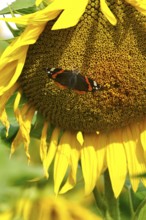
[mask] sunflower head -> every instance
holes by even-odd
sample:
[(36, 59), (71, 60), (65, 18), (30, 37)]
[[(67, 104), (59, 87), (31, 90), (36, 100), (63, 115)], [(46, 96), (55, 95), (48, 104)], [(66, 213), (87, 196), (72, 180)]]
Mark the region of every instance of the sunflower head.
[[(141, 120), (146, 113), (145, 103), (146, 99), (146, 64), (145, 60), (146, 54), (146, 45), (144, 41), (146, 32), (145, 27), (145, 17), (140, 14), (131, 6), (122, 1), (118, 1), (118, 5), (115, 1), (109, 3), (112, 11), (116, 16), (118, 25), (114, 26), (110, 24), (106, 17), (102, 13), (99, 2), (90, 0), (83, 15), (77, 25), (68, 29), (56, 30), (50, 30), (56, 21), (49, 22), (36, 44), (30, 47), (24, 68), (19, 81), (29, 101), (38, 111), (42, 113), (47, 120), (63, 129), (79, 130), (85, 132), (103, 131), (106, 132), (118, 128), (126, 126), (133, 122), (137, 122)], [(77, 71), (84, 76), (92, 79), (100, 85), (102, 89), (95, 92), (87, 92), (84, 94), (79, 94), (68, 88), (62, 90), (55, 82), (48, 77), (46, 70), (47, 67), (54, 68), (61, 68), (65, 70)], [(80, 79), (78, 83), (83, 84)]]
[[(76, 177), (79, 159), (81, 161), (86, 193), (90, 193), (93, 189), (99, 176), (108, 168), (115, 196), (118, 196), (124, 184), (127, 173), (133, 176), (146, 170), (145, 163), (145, 139), (146, 124), (145, 120), (146, 110), (146, 45), (145, 41), (146, 31), (145, 22), (146, 24), (145, 11), (141, 15), (131, 4), (140, 10), (145, 7), (132, 0), (130, 4), (122, 0), (115, 1), (95, 0), (86, 1), (82, 0), (74, 0), (72, 6), (65, 0), (55, 0), (43, 10), (11, 20), (23, 24), (29, 24), (24, 31), (4, 52), (1, 57), (0, 71), (6, 75), (0, 74), (0, 100), (2, 104), (0, 108), (0, 116), (8, 131), (9, 125), (5, 108), (6, 102), (17, 89), (17, 95), (14, 104), (15, 115), (20, 127), (12, 145), (12, 153), (23, 139), (23, 141), (28, 159), (30, 160), (29, 149), (30, 138), (32, 134), (31, 123), (36, 111), (43, 115), (45, 122), (41, 130), (40, 154), (46, 175), (48, 177), (48, 169), (55, 157), (54, 168), (55, 192), (65, 192), (76, 185)], [(27, 101), (26, 105), (20, 105), (21, 95), (25, 94)], [(134, 190), (138, 187), (139, 180), (131, 179)], [(57, 71), (57, 75), (48, 75), (46, 70)], [(69, 174), (62, 188), (63, 179), (68, 170)], [(99, 89), (93, 92), (93, 85), (99, 85)], [(79, 92), (81, 87), (84, 93)], [(37, 127), (37, 122), (33, 127)]]

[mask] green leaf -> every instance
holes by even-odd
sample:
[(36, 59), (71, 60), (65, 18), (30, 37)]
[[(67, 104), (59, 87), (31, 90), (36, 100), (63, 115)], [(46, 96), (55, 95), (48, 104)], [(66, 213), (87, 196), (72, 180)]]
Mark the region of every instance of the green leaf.
[(6, 48), (8, 45), (9, 47), (9, 43), (7, 41), (1, 40), (0, 41), (0, 56)]
[(138, 220), (144, 220), (146, 217), (146, 203), (141, 210), (138, 217)]
[[(19, 126), (14, 126), (10, 125), (8, 136), (6, 138), (6, 130), (4, 126), (1, 130), (0, 128), (0, 135), (2, 140), (7, 143), (7, 144), (9, 148), (16, 135), (19, 129)], [(10, 145), (8, 145), (9, 142)]]
[(37, 113), (34, 118), (34, 124), (32, 126), (31, 131), (30, 135), (31, 133), (31, 137), (35, 138), (40, 139), (44, 123), (44, 119), (41, 114)]
[(34, 6), (32, 7), (20, 9), (14, 12), (20, 14), (25, 14), (23, 15), (27, 14), (30, 14), (35, 12), (38, 11), (36, 7), (37, 6)]
[(24, 0), (26, 1), (22, 0), (17, 0), (14, 2), (9, 6), (0, 11), (1, 16), (2, 15), (5, 14), (10, 13), (10, 9), (11, 7), (12, 11), (17, 11), (23, 9), (31, 8), (35, 6), (35, 0)]
[[(3, 147), (4, 143), (0, 142), (0, 211), (2, 210), (3, 206), (4, 205), (8, 207), (13, 207), (13, 206), (20, 196), (22, 196), (22, 191), (24, 191), (24, 187), (30, 186), (30, 185), (35, 185), (38, 183), (32, 181), (34, 179), (42, 179), (43, 177), (43, 170), (41, 166), (37, 164), (28, 166), (25, 154), (22, 153), (22, 151), (18, 153), (18, 150), (17, 152), (11, 159), (9, 158), (10, 150), (7, 148)], [(31, 180), (32, 182), (32, 184), (31, 184)]]
[(141, 182), (136, 193), (135, 194), (138, 199), (142, 201), (145, 197), (146, 199), (146, 188), (145, 187)]
[(9, 29), (14, 37), (15, 37), (19, 36), (22, 32), (24, 28), (19, 25), (17, 25), (15, 26), (19, 29), (16, 29), (12, 28), (12, 27), (7, 21), (6, 24)]

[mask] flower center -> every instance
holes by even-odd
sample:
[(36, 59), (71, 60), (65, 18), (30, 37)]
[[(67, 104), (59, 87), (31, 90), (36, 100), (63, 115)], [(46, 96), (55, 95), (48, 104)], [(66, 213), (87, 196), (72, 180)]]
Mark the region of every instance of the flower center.
[[(116, 26), (111, 25), (101, 11), (98, 0), (91, 0), (88, 5), (85, 12), (76, 26), (67, 29), (59, 30), (50, 30), (55, 21), (49, 22), (36, 44), (31, 46), (29, 50), (25, 66), (20, 78), (20, 82), (26, 96), (31, 104), (35, 106), (37, 110), (43, 114), (45, 118), (53, 124), (64, 129), (79, 130), (86, 132), (101, 131), (106, 131), (127, 125), (134, 121), (137, 122), (143, 118), (146, 114), (146, 31), (145, 26), (146, 18), (139, 13), (130, 5), (121, 0), (117, 2), (109, 0), (109, 7), (116, 16), (118, 22)], [(74, 70), (78, 72), (83, 76), (91, 79), (98, 83), (103, 89), (95, 91), (87, 91), (83, 94), (79, 94), (73, 89), (69, 87), (61, 89), (55, 81), (48, 76), (46, 68), (54, 68), (69, 70)], [(78, 89), (83, 82), (77, 78), (78, 82)]]

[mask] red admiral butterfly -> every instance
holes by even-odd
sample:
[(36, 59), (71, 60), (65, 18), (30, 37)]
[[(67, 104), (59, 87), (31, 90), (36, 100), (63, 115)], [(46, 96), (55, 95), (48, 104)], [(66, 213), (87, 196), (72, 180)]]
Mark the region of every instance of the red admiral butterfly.
[(101, 89), (101, 86), (95, 81), (90, 78), (86, 77), (88, 76), (83, 76), (79, 73), (75, 71), (68, 70), (64, 70), (60, 68), (47, 68), (46, 70), (49, 78), (53, 79), (58, 85), (60, 87), (64, 89), (67, 88), (74, 90), (79, 93), (82, 94), (86, 92), (93, 92), (97, 91)]

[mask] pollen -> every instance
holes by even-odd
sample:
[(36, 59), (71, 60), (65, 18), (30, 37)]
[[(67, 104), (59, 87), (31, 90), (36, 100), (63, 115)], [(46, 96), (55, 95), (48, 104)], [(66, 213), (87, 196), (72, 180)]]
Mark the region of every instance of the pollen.
[[(64, 129), (75, 130), (79, 130), (85, 132), (102, 131), (106, 132), (117, 128), (126, 126), (133, 122), (138, 122), (144, 118), (146, 114), (146, 22), (146, 18), (131, 5), (122, 0), (107, 0), (108, 6), (115, 16), (118, 23), (114, 26), (109, 22), (102, 12), (100, 8), (99, 0), (90, 0), (85, 12), (76, 26), (70, 28), (59, 30), (51, 30), (55, 21), (50, 21), (36, 43), (30, 47), (24, 69), (19, 80), (25, 94), (30, 104), (36, 108), (44, 117), (49, 122)], [(46, 68), (59, 68), (71, 70), (76, 70), (83, 75), (91, 78), (103, 88), (102, 90), (93, 92), (87, 92), (84, 94), (79, 94), (70, 89), (62, 89), (52, 80), (48, 76), (46, 72)]]

